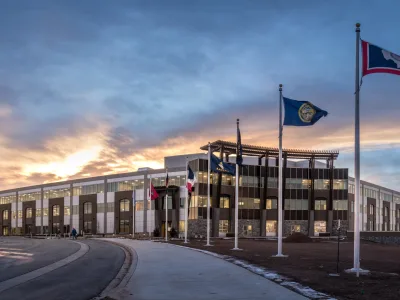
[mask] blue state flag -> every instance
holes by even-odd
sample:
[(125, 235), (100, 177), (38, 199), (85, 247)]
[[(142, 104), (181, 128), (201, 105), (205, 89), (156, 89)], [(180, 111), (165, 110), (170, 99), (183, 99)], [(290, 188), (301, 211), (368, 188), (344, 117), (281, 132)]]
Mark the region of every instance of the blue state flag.
[(283, 125), (292, 126), (310, 126), (315, 124), (320, 118), (328, 115), (327, 111), (323, 110), (318, 107), (307, 101), (298, 101), (283, 97), (284, 106), (285, 112), (284, 121)]
[(213, 172), (224, 173), (232, 175), (235, 175), (235, 166), (233, 165), (222, 161), (217, 157), (211, 153), (211, 161), (210, 165), (212, 173)]

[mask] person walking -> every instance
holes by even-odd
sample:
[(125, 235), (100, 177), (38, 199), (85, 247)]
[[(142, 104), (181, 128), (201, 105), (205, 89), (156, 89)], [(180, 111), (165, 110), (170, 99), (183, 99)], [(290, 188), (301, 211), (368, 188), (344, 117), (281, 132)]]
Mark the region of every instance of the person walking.
[(77, 232), (75, 228), (73, 228), (71, 233), (74, 240), (77, 239), (76, 234), (77, 236)]

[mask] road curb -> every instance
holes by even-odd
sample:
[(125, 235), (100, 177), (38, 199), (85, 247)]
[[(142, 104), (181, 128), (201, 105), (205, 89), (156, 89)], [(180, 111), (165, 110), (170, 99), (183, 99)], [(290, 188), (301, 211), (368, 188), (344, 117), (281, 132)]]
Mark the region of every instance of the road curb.
[(101, 241), (107, 242), (115, 245), (121, 248), (125, 253), (125, 258), (124, 262), (117, 275), (103, 291), (100, 295), (91, 300), (111, 299), (115, 299), (113, 297), (119, 298), (117, 295), (121, 292), (128, 283), (135, 271), (137, 266), (138, 258), (136, 251), (132, 248), (126, 245), (119, 243), (115, 241), (111, 241), (106, 239), (98, 239)]

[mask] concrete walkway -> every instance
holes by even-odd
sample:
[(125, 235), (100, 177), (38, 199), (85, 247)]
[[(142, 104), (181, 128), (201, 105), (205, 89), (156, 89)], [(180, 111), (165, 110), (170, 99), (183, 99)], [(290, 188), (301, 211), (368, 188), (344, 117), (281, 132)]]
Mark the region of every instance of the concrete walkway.
[(115, 242), (130, 247), (137, 252), (137, 265), (132, 276), (126, 285), (109, 296), (121, 300), (131, 299), (140, 300), (170, 300), (222, 299), (230, 300), (234, 299), (253, 300), (264, 299), (306, 299), (306, 298), (251, 272), (223, 260), (195, 251), (166, 244), (147, 241), (139, 241), (124, 239), (107, 239)]

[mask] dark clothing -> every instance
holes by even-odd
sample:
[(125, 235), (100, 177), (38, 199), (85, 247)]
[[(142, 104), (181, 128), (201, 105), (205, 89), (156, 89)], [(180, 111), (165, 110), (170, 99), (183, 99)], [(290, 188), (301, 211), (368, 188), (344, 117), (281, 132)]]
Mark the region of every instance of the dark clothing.
[(76, 229), (73, 229), (71, 233), (74, 240), (75, 239), (76, 239), (77, 232)]

